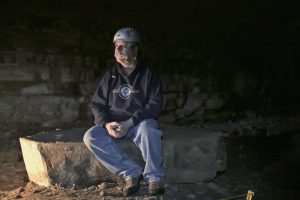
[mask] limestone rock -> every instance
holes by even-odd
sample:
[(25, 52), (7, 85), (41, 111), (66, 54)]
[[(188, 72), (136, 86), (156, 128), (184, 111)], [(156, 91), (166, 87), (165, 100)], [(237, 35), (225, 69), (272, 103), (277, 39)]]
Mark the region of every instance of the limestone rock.
[(24, 81), (45, 80), (49, 80), (50, 75), (49, 73), (49, 69), (48, 67), (44, 65), (34, 64), (13, 64), (15, 63), (9, 64), (2, 64), (4, 63), (0, 64), (0, 81)]
[(47, 85), (48, 84), (43, 83), (41, 84), (34, 85), (27, 87), (26, 87), (21, 90), (21, 94), (23, 95), (34, 94), (49, 94), (54, 93), (54, 91), (50, 91)]
[(81, 94), (89, 96), (93, 95), (95, 91), (97, 88), (97, 83), (82, 83), (84, 84), (80, 84), (79, 86)]
[(21, 123), (19, 122), (47, 123), (60, 122), (58, 123), (67, 122), (71, 122), (76, 120), (79, 116), (79, 104), (75, 98), (50, 95), (41, 95), (19, 96), (8, 96), (0, 95), (0, 104), (2, 109), (0, 111), (0, 120), (4, 120), (8, 119), (12, 122)]
[[(87, 185), (98, 184), (103, 181), (112, 180), (118, 180), (119, 178), (109, 172), (102, 165), (83, 143), (82, 139), (86, 129), (80, 128), (61, 131), (45, 132), (19, 139), (20, 140), (23, 156), (27, 172), (30, 180), (37, 184), (47, 186), (58, 184), (69, 186), (74, 184), (79, 185)], [(199, 129), (175, 126), (167, 125), (162, 126), (164, 135), (163, 142), (164, 165), (167, 175), (167, 181), (177, 183), (197, 183), (214, 178), (217, 173), (225, 170), (227, 158), (225, 148), (225, 144), (222, 139), (222, 134), (217, 132), (209, 132)], [(121, 143), (122, 148), (133, 157), (136, 161), (142, 165), (143, 161), (140, 152), (133, 143), (126, 142)]]
[(217, 132), (210, 132), (200, 129), (167, 125), (169, 126), (164, 126), (165, 131), (164, 146), (164, 151), (165, 161), (164, 166), (167, 172), (168, 179), (170, 182), (199, 183), (214, 178), (218, 172), (224, 171), (226, 167), (227, 156), (226, 151), (226, 146), (222, 138), (222, 134)]

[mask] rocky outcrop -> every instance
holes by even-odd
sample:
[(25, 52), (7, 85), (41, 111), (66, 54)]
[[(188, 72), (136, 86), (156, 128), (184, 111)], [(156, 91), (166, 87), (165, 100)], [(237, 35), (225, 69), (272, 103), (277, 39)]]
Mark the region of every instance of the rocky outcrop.
[(1, 116), (0, 119), (9, 123), (14, 122), (22, 123), (31, 122), (36, 123), (40, 123), (46, 126), (50, 124), (55, 124), (66, 123), (71, 121), (75, 121), (79, 116), (79, 104), (76, 98), (59, 96), (45, 95), (36, 95), (32, 96), (0, 96), (0, 104), (1, 108), (0, 113)]
[[(86, 129), (79, 128), (63, 131), (43, 132), (38, 134), (20, 139), (23, 156), (27, 172), (30, 180), (40, 185), (47, 186), (57, 184), (68, 186), (73, 184), (80, 185), (90, 185), (107, 180), (117, 180), (118, 178), (107, 171), (91, 152), (87, 149), (82, 140), (84, 133)], [(222, 134), (217, 132), (209, 132), (201, 129), (164, 125), (163, 128), (164, 136), (163, 141), (164, 167), (167, 173), (167, 181), (175, 183), (197, 183), (214, 178), (217, 173), (225, 170), (227, 158), (224, 141), (222, 139)], [(121, 144), (123, 149), (131, 155), (141, 164), (144, 164), (139, 151), (133, 143), (123, 142)]]
[[(6, 121), (9, 116), (9, 123), (18, 123), (21, 121), (27, 123), (35, 123), (44, 126), (58, 126), (62, 123), (67, 123), (71, 124), (84, 121), (87, 123), (93, 121), (92, 113), (89, 107), (90, 99), (96, 88), (102, 73), (106, 70), (104, 65), (100, 70), (96, 61), (86, 57), (61, 55), (54, 52), (49, 52), (41, 54), (34, 53), (21, 49), (14, 51), (0, 51), (0, 106), (2, 106), (2, 110), (0, 110), (0, 120)], [(181, 74), (161, 74), (164, 87), (164, 111), (161, 116), (160, 121), (164, 123), (185, 122), (196, 120), (200, 121), (208, 110), (217, 110), (227, 103), (229, 95), (223, 92), (216, 92), (216, 81), (210, 77), (193, 77)], [(71, 113), (69, 117), (62, 113)], [(109, 58), (106, 65), (111, 65)]]

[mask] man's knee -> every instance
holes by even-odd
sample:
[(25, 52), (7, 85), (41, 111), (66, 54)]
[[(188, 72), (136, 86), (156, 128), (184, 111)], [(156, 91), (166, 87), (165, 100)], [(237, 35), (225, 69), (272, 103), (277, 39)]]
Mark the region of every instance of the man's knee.
[(92, 143), (93, 145), (93, 141), (97, 140), (97, 138), (101, 137), (101, 135), (105, 134), (105, 129), (102, 128), (98, 126), (95, 126), (91, 128), (84, 134), (83, 141), (86, 146), (89, 147), (90, 147)]
[(145, 129), (153, 128), (157, 129), (158, 128), (158, 124), (156, 120), (151, 118), (150, 119), (146, 119), (140, 122), (140, 128)]
[(142, 136), (147, 136), (145, 137), (152, 136), (156, 135), (160, 137), (161, 137), (162, 133), (161, 129), (159, 128), (158, 123), (155, 119), (147, 119), (140, 122), (139, 131), (141, 135), (142, 133)]
[(84, 135), (83, 140), (84, 144), (88, 147), (90, 147), (92, 138), (92, 132), (90, 128)]

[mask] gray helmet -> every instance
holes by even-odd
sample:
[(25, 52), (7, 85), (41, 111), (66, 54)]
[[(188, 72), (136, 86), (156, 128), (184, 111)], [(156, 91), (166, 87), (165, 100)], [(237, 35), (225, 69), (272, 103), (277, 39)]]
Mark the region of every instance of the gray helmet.
[(130, 42), (140, 42), (140, 37), (138, 31), (136, 29), (129, 27), (125, 27), (127, 28), (123, 28), (117, 31), (113, 39), (113, 43), (114, 42), (117, 40), (122, 40)]

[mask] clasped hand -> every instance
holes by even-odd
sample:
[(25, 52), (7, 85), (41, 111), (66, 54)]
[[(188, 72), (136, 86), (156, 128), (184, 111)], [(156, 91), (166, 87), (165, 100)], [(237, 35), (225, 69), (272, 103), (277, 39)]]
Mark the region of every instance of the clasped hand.
[(115, 138), (121, 138), (127, 135), (128, 129), (131, 127), (127, 127), (124, 123), (123, 125), (123, 122), (117, 123), (119, 122), (110, 122), (105, 125), (105, 126), (110, 136), (111, 136)]

